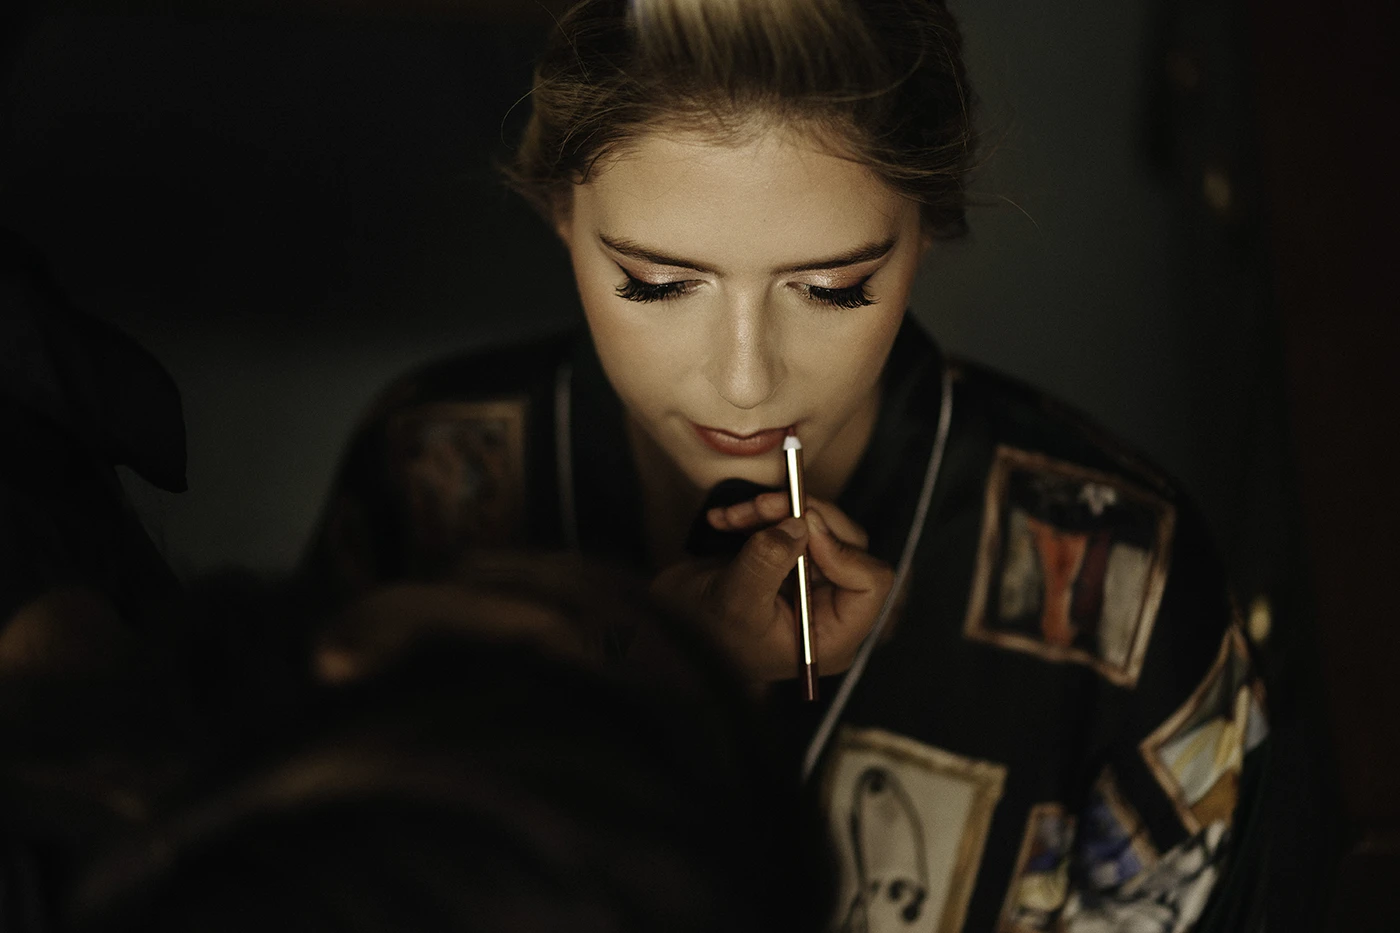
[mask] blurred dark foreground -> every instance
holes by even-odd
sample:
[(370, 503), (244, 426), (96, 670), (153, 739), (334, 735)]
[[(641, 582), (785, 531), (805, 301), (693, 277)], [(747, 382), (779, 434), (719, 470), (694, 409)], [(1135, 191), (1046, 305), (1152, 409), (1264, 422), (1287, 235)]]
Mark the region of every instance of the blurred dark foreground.
[[(287, 592), (238, 577), (210, 583), (191, 606), (194, 629), (179, 645), (159, 644), (63, 674), (33, 667), (0, 680), (0, 740), (9, 751), (0, 778), (4, 881), (0, 893), (4, 930), (492, 930), (661, 931), (818, 929), (829, 908), (817, 841), (755, 729), (747, 700), (704, 644), (653, 608), (639, 589), (601, 569), (501, 556), (464, 571), (462, 585), (399, 588), (310, 627)], [(659, 672), (606, 665), (601, 634), (619, 624), (660, 626), (669, 659)]]

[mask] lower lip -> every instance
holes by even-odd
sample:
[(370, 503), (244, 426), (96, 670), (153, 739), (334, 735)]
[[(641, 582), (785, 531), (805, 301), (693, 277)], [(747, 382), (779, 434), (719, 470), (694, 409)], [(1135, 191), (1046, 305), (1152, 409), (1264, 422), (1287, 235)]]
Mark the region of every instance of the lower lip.
[(742, 438), (723, 432), (693, 424), (694, 430), (701, 441), (714, 451), (727, 456), (752, 457), (770, 453), (781, 445), (788, 432), (789, 428), (780, 428), (764, 431)]

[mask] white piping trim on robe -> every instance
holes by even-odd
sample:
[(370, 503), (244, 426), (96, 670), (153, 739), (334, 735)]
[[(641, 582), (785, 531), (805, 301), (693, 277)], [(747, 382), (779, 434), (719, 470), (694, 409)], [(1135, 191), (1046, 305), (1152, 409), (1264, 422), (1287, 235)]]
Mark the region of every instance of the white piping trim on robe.
[(882, 633), (893, 613), (894, 605), (904, 585), (926, 521), (934, 487), (941, 468), (951, 423), (953, 382), (951, 368), (942, 363), (942, 396), (934, 443), (917, 506), (891, 589), (871, 630), (863, 641), (828, 710), (807, 748), (802, 765), (801, 778), (804, 783), (810, 779), (825, 748), (828, 743)]

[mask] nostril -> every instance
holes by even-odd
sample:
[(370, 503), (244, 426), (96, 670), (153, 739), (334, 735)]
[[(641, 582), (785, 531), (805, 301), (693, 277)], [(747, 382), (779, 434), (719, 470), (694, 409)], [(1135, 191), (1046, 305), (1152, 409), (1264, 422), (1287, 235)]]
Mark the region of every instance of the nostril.
[(742, 300), (726, 309), (716, 321), (709, 346), (710, 362), (707, 368), (710, 382), (723, 399), (739, 410), (751, 410), (769, 402), (777, 393), (784, 380), (785, 372), (775, 339), (779, 336), (766, 316), (767, 312), (761, 301)]
[(724, 379), (710, 381), (720, 396), (731, 405), (742, 410), (751, 410), (759, 407), (770, 401), (776, 394), (781, 385), (781, 380), (772, 378), (768, 373), (750, 372), (729, 372)]

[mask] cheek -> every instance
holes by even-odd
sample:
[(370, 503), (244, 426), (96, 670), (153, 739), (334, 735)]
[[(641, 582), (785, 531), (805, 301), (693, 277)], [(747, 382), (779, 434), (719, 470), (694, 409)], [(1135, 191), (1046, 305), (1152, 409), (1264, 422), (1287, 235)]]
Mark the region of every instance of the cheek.
[(618, 307), (621, 302), (608, 289), (599, 295), (585, 296), (583, 303), (588, 326), (602, 366), (614, 388), (628, 408), (638, 413), (665, 407), (673, 392), (676, 369), (675, 354), (664, 327), (657, 325), (661, 316), (628, 307)]
[(861, 316), (808, 340), (802, 354), (802, 379), (808, 391), (826, 398), (834, 405), (856, 404), (877, 382), (903, 318), (903, 312), (896, 314), (884, 310), (866, 309), (862, 311), (842, 312)]
[(587, 324), (600, 357), (611, 376), (613, 361), (630, 358), (645, 359), (645, 354), (638, 355), (638, 351), (643, 349), (644, 336), (624, 308), (620, 307), (614, 291), (615, 285), (598, 265), (578, 261), (576, 257), (574, 265), (575, 276)]

